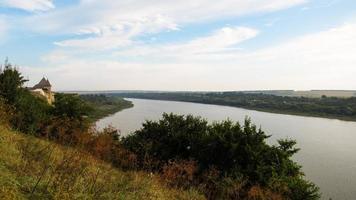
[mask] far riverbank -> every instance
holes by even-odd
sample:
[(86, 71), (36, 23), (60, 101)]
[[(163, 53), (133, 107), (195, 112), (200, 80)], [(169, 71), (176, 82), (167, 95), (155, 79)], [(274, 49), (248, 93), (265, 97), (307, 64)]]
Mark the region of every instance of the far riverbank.
[(286, 114), (300, 116), (318, 117), (332, 119), (337, 119), (345, 121), (356, 121), (356, 97), (345, 98), (331, 97), (324, 96), (320, 98), (294, 97), (263, 94), (249, 94), (237, 92), (212, 92), (208, 93), (198, 92), (149, 92), (145, 93), (120, 93), (112, 94), (110, 95), (127, 98), (146, 99), (157, 100), (174, 101), (206, 104), (213, 105), (219, 105), (228, 106), (271, 113)]

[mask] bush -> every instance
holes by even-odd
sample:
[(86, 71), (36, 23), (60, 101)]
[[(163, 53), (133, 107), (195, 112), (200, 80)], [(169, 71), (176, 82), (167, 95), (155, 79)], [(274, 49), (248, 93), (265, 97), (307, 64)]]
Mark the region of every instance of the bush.
[(247, 199), (250, 200), (283, 200), (284, 198), (280, 195), (273, 192), (268, 189), (265, 189), (258, 186), (254, 186), (250, 188), (247, 195)]
[[(156, 122), (151, 121), (147, 121), (143, 124), (143, 128), (137, 131), (133, 134), (123, 139), (123, 143), (125, 147), (137, 155), (139, 167), (146, 168), (146, 160), (154, 162), (157, 166), (152, 170), (162, 171), (171, 174), (167, 177), (176, 176), (185, 168), (182, 166), (170, 163), (171, 160), (193, 160), (197, 162), (198, 170), (198, 174), (202, 175), (213, 167), (219, 172), (219, 176), (214, 187), (224, 191), (227, 188), (235, 188), (235, 181), (232, 182), (229, 187), (219, 187), (220, 184), (225, 183), (227, 184), (226, 180), (242, 180), (246, 181), (243, 191), (247, 191), (247, 188), (258, 185), (262, 188), (266, 188), (266, 192), (270, 189), (272, 193), (274, 188), (270, 183), (277, 178), (288, 189), (289, 193), (285, 192), (282, 194), (291, 199), (315, 199), (319, 196), (318, 189), (315, 185), (304, 180), (303, 174), (300, 166), (295, 163), (291, 158), (299, 150), (294, 147), (297, 142), (289, 140), (279, 140), (277, 145), (267, 145), (266, 140), (269, 136), (252, 124), (250, 120), (246, 119), (243, 125), (229, 121), (217, 122), (210, 124), (205, 120), (198, 117), (169, 114), (164, 113), (162, 119)], [(172, 168), (176, 168), (178, 174), (172, 174), (167, 165)], [(229, 194), (229, 192), (218, 191), (217, 193)], [(186, 179), (186, 174), (184, 174), (179, 178)]]
[(48, 118), (50, 107), (45, 101), (38, 97), (33, 96), (27, 89), (23, 88), (23, 85), (26, 81), (19, 71), (9, 63), (5, 60), (4, 68), (0, 70), (0, 96), (7, 105), (12, 108), (12, 114), (8, 119), (11, 123), (12, 127), (26, 133), (37, 133), (46, 122)]
[(54, 104), (53, 115), (60, 117), (66, 117), (72, 119), (76, 119), (82, 121), (86, 120), (85, 119), (88, 115), (92, 108), (77, 95), (75, 94), (68, 94), (56, 93), (55, 96), (55, 100)]
[(195, 177), (198, 169), (197, 164), (195, 161), (171, 161), (169, 162), (163, 166), (162, 174), (162, 178), (171, 186), (176, 187), (181, 187), (186, 189), (193, 185), (194, 185)]
[(76, 119), (65, 118), (61, 117), (52, 117), (49, 121), (44, 130), (42, 136), (44, 136), (52, 140), (54, 140), (62, 144), (72, 145), (76, 145), (82, 143), (84, 143), (86, 137), (90, 137), (92, 136), (87, 136), (88, 134), (88, 130), (83, 128), (83, 123), (80, 121)]
[(28, 91), (22, 90), (19, 95), (14, 104), (15, 113), (11, 121), (12, 126), (16, 129), (25, 133), (35, 134), (39, 134), (44, 126), (47, 124), (50, 117), (50, 112), (51, 108), (46, 101), (38, 97), (34, 96)]
[(0, 96), (0, 125), (5, 126), (9, 126), (10, 120), (12, 117), (14, 113), (13, 114), (13, 110), (12, 107), (6, 104), (4, 98), (3, 100)]

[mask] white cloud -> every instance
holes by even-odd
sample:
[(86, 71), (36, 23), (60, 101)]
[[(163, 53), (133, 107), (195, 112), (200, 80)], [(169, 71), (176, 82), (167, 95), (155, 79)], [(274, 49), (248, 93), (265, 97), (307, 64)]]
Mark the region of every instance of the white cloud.
[(245, 27), (239, 27), (233, 28), (229, 27), (225, 27), (217, 31), (212, 35), (207, 37), (203, 37), (192, 41), (186, 44), (167, 47), (172, 51), (184, 52), (193, 54), (208, 53), (212, 53), (226, 50), (226, 48), (237, 44), (243, 41), (250, 39), (254, 37), (258, 34), (257, 30)]
[(258, 30), (246, 27), (225, 27), (218, 30), (208, 36), (198, 38), (185, 43), (176, 44), (160, 45), (156, 46), (144, 45), (134, 47), (127, 50), (120, 51), (116, 53), (116, 55), (127, 56), (141, 56), (161, 58), (166, 57), (178, 57), (183, 58), (188, 56), (194, 56), (208, 54), (223, 53), (229, 50), (236, 50), (235, 44), (236, 45), (246, 40), (256, 37), (258, 33)]
[[(211, 54), (197, 57), (192, 55), (187, 58), (177, 57), (177, 61), (171, 62), (150, 63), (137, 61), (136, 63), (102, 60), (92, 61), (72, 57), (63, 62), (52, 62), (53, 68), (27, 68), (25, 72), (35, 77), (41, 77), (44, 73), (51, 78), (58, 89), (85, 89), (89, 90), (100, 89), (150, 89), (173, 90), (229, 90), (264, 89), (355, 89), (356, 85), (354, 76), (356, 72), (356, 57), (354, 53), (356, 49), (356, 24), (346, 24), (338, 27), (316, 33), (306, 35), (276, 46), (262, 49), (251, 52), (229, 51), (217, 54)], [(228, 40), (228, 42), (218, 43), (217, 47), (233, 44), (237, 40)], [(205, 39), (214, 37), (208, 37), (190, 43), (201, 44), (197, 41), (205, 41)], [(166, 53), (158, 51), (155, 56)], [(220, 35), (218, 30), (215, 35)]]
[(80, 38), (70, 39), (62, 41), (58, 41), (56, 44), (61, 46), (86, 48), (93, 49), (94, 46), (101, 50), (103, 46), (107, 49), (129, 45), (136, 37), (144, 34), (164, 31), (175, 30), (180, 26), (190, 23), (198, 23), (209, 20), (215, 20), (230, 17), (234, 17), (254, 13), (269, 12), (303, 4), (307, 0), (267, 0), (263, 1), (257, 0), (223, 0), (217, 1), (203, 0), (181, 1), (141, 0), (122, 0), (118, 1), (106, 0), (83, 0), (78, 4), (67, 8), (57, 9), (51, 12), (29, 17), (26, 21), (25, 25), (30, 29), (34, 31), (56, 34), (83, 34)]
[(155, 33), (165, 29), (172, 30), (178, 30), (177, 25), (173, 23), (167, 19), (159, 15), (157, 15), (152, 18), (141, 19), (134, 22), (124, 21), (113, 26), (109, 26), (97, 28), (96, 27), (88, 28), (84, 28), (78, 31), (77, 35), (92, 35), (81, 39), (73, 39), (55, 42), (56, 45), (63, 47), (71, 47), (87, 49), (94, 50), (102, 50), (113, 49), (119, 47), (127, 46), (133, 43), (132, 38), (138, 35), (145, 33)]
[[(222, 0), (218, 1), (204, 0), (178, 1), (146, 0), (83, 0), (65, 7), (54, 9), (53, 0), (0, 0), (0, 6), (8, 6), (35, 12), (35, 15), (26, 15), (24, 21), (20, 22), (23, 16), (10, 17), (10, 22), (0, 17), (0, 41), (5, 36), (9, 25), (27, 33), (30, 30), (41, 34), (58, 35), (66, 38), (55, 42), (57, 48), (41, 58), (49, 67), (24, 67), (25, 74), (36, 83), (45, 73), (58, 89), (152, 89), (175, 90), (230, 90), (255, 89), (356, 89), (356, 83), (353, 76), (356, 72), (356, 55), (356, 24), (345, 24), (335, 28), (306, 35), (272, 46), (259, 49), (239, 49), (241, 43), (257, 36), (259, 31), (250, 27), (236, 27), (228, 26), (207, 35), (186, 42), (155, 45), (139, 38), (148, 34), (182, 29), (187, 25), (202, 25), (231, 17), (276, 11), (298, 5), (311, 6), (307, 4), (303, 5), (308, 0)], [(267, 26), (272, 26), (275, 20), (265, 22)], [(111, 50), (103, 52), (94, 52), (98, 50)]]
[(0, 5), (8, 7), (16, 8), (32, 12), (41, 11), (46, 11), (54, 8), (55, 7), (52, 1), (53, 0), (0, 0)]
[(83, 39), (76, 39), (66, 40), (59, 42), (55, 42), (54, 44), (61, 47), (71, 47), (87, 49), (92, 50), (103, 50), (116, 48), (122, 46), (126, 46), (132, 43), (129, 38), (125, 37), (122, 33), (118, 32), (112, 32), (107, 34)]
[(266, 81), (255, 88), (275, 88), (296, 89), (351, 89), (356, 88), (356, 84), (353, 77), (356, 72), (356, 56), (353, 55), (356, 50), (356, 24), (345, 24), (338, 27), (316, 33), (310, 34), (297, 38), (291, 40), (282, 44), (248, 53), (229, 53), (215, 57), (205, 58), (203, 59), (217, 62), (228, 61), (236, 61), (229, 65), (237, 69), (243, 67), (247, 67), (251, 76)]
[[(320, 62), (316, 67), (321, 65), (328, 66), (332, 65), (341, 66), (349, 65), (356, 61), (356, 57), (353, 55), (356, 49), (356, 24), (344, 24), (344, 25), (324, 31), (303, 36), (273, 47), (263, 49), (249, 54), (239, 55), (240, 56), (258, 58), (262, 61), (274, 61), (281, 60), (287, 61), (296, 67), (306, 64), (316, 64)], [(236, 55), (229, 54), (228, 56), (236, 57)]]

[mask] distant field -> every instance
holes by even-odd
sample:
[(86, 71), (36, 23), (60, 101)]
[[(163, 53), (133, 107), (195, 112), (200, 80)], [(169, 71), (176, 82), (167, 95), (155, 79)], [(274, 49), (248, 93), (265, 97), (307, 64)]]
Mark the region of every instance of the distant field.
[[(250, 91), (232, 91), (234, 92), (238, 92), (256, 94), (267, 94), (279, 96), (306, 97), (319, 98), (323, 96), (324, 95), (330, 97), (356, 97), (356, 90), (303, 90), (297, 91), (299, 90), (252, 90)], [(105, 91), (62, 91), (60, 92), (67, 93), (77, 93), (82, 95), (85, 94), (105, 94), (126, 93), (163, 93), (161, 92), (167, 93), (184, 92), (182, 91), (157, 91), (151, 90), (153, 91), (137, 90), (109, 90)], [(220, 91), (185, 91), (185, 93), (201, 93), (218, 92)]]
[(299, 97), (303, 96), (304, 97), (319, 98), (323, 96), (324, 95), (330, 97), (346, 97), (344, 98), (351, 97), (356, 97), (356, 90), (316, 90), (304, 91), (284, 90), (263, 90), (259, 91), (244, 91), (244, 93), (263, 94), (268, 94), (280, 96), (294, 96)]

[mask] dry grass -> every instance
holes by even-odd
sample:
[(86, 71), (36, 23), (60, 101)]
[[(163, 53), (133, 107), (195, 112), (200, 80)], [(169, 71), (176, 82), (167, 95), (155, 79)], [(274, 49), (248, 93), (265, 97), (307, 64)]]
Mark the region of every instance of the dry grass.
[(188, 188), (194, 184), (195, 173), (196, 173), (198, 169), (197, 164), (195, 161), (171, 161), (163, 167), (162, 177), (168, 185), (175, 187)]
[(63, 200), (68, 199), (193, 199), (204, 199), (203, 196), (192, 190), (185, 191), (178, 189), (170, 189), (160, 182), (160, 178), (154, 175), (142, 172), (137, 172), (133, 171), (125, 172), (119, 170), (112, 167), (106, 163), (95, 158), (84, 152), (81, 152), (75, 149), (64, 147), (44, 140), (10, 131), (6, 128), (0, 125), (0, 199), (59, 199)]

